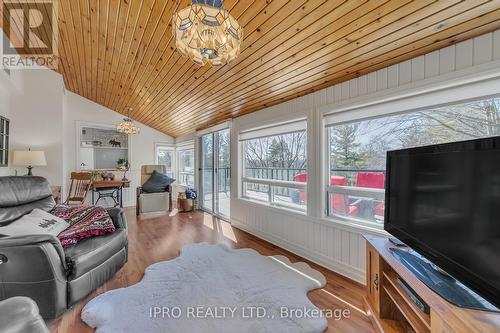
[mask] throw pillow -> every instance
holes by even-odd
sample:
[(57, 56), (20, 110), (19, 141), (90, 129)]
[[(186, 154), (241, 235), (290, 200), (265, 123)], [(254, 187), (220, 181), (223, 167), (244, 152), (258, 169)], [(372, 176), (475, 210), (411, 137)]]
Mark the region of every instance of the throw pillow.
[(155, 170), (152, 174), (150, 178), (145, 183), (142, 187), (143, 191), (147, 193), (161, 193), (166, 191), (168, 186), (172, 184), (175, 180), (167, 175), (166, 175)]
[(0, 227), (0, 234), (11, 236), (17, 236), (33, 234), (48, 234), (56, 236), (68, 228), (71, 225), (63, 219), (37, 208), (30, 213), (13, 222), (7, 226)]

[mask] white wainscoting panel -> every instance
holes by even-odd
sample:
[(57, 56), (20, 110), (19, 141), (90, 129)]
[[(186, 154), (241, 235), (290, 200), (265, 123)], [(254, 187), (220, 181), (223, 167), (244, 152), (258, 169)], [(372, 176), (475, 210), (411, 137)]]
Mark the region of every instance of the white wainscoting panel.
[[(346, 101), (353, 98), (371, 94), (422, 80), (432, 78), (448, 73), (468, 68), (500, 59), (500, 31), (496, 31), (433, 52), (377, 71), (325, 89), (327, 98), (326, 104), (333, 104)], [(315, 94), (310, 94), (285, 103), (284, 105), (290, 104), (305, 103), (301, 99), (306, 101), (306, 108), (325, 106), (316, 100), (311, 98)]]
[(123, 190), (123, 203), (124, 207), (128, 207), (135, 206), (136, 204), (136, 189), (139, 185), (140, 183), (141, 173), (140, 175), (141, 170), (139, 169), (133, 169), (128, 171), (127, 174), (127, 178), (131, 181), (130, 186), (130, 187)]
[(232, 207), (231, 222), (234, 226), (281, 247), (363, 284), (365, 280), (365, 248), (363, 238), (361, 233), (336, 228), (334, 222), (322, 223), (308, 217), (297, 214), (287, 214), (275, 209), (237, 199), (231, 201)]

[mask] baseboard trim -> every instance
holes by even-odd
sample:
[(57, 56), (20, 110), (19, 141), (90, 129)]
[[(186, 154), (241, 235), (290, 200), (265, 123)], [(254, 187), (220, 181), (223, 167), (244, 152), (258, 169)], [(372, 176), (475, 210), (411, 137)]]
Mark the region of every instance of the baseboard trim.
[(337, 260), (328, 257), (322, 254), (314, 252), (302, 246), (294, 244), (277, 236), (252, 228), (242, 223), (236, 219), (232, 218), (231, 221), (232, 226), (242, 230), (267, 241), (297, 255), (348, 278), (364, 285), (366, 282), (365, 272), (356, 267), (351, 266)]

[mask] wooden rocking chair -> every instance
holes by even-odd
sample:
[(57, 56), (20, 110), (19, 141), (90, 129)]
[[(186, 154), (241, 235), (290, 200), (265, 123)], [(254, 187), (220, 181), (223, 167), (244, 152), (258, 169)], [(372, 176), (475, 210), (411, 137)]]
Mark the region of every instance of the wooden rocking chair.
[(72, 204), (83, 204), (90, 188), (92, 183), (92, 173), (86, 172), (71, 172), (71, 183), (67, 199), (66, 198), (65, 204), (69, 205)]

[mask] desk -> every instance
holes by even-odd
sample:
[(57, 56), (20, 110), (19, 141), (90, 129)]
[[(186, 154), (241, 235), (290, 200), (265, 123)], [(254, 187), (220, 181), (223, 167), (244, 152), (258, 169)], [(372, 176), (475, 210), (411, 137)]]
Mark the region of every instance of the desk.
[[(96, 181), (92, 183), (90, 189), (92, 193), (92, 204), (96, 206), (100, 199), (105, 198), (111, 198), (115, 203), (114, 207), (123, 207), (123, 188), (126, 188), (130, 187), (130, 180), (114, 180), (108, 181), (102, 180), (100, 181)], [(95, 194), (97, 194), (97, 199), (95, 199)]]

